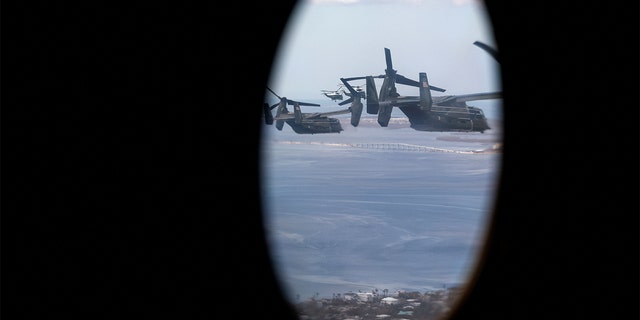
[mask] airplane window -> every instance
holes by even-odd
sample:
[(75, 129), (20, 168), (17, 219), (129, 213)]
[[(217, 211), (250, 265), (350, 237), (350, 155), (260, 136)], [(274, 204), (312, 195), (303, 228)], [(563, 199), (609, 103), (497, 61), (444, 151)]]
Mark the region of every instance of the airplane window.
[(322, 318), (340, 314), (400, 317), (405, 316), (417, 319), (444, 317), (467, 287), (478, 264), (491, 215), (501, 160), (502, 120), (499, 62), (492, 53), (495, 47), (489, 22), (481, 1), (355, 1), (315, 0), (300, 2), (292, 13), (279, 47), (265, 96), (261, 152), (263, 203), (270, 253), (287, 299), (296, 307), (301, 317)]

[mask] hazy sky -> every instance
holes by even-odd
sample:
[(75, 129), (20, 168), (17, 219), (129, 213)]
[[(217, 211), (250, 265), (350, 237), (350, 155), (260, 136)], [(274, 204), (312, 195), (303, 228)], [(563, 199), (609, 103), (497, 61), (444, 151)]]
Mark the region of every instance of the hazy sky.
[[(298, 100), (323, 98), (320, 90), (337, 90), (340, 77), (348, 77), (384, 74), (385, 64), (384, 47), (390, 48), (393, 62), (393, 68), (406, 77), (417, 80), (419, 72), (427, 72), (430, 84), (447, 89), (445, 93), (431, 92), (435, 95), (458, 94), (493, 91), (500, 91), (499, 65), (487, 52), (472, 44), (477, 40), (496, 48), (490, 23), (482, 2), (477, 0), (301, 0), (293, 12), (280, 43), (270, 80), (269, 85), (278, 95)], [(401, 95), (418, 95), (417, 87), (397, 86)], [(351, 82), (356, 85), (365, 84), (362, 80)], [(378, 89), (382, 80), (377, 81)], [(326, 97), (329, 104), (334, 103)]]

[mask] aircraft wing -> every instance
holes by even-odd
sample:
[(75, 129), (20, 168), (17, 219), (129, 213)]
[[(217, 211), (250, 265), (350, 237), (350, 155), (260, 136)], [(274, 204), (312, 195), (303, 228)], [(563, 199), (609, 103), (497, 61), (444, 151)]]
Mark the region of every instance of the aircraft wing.
[(350, 113), (350, 110), (348, 109), (341, 109), (343, 110), (331, 111), (332, 112), (315, 113), (307, 115), (306, 114), (304, 115), (308, 117), (315, 116), (329, 116), (342, 114), (346, 114)]
[(502, 99), (502, 92), (487, 92), (485, 93), (480, 93), (457, 95), (441, 96), (437, 97), (433, 97), (433, 104), (443, 104), (453, 102), (462, 102), (478, 100), (498, 99)]
[[(349, 109), (344, 109), (335, 111), (328, 112), (324, 112), (320, 113), (316, 112), (312, 113), (302, 113), (303, 117), (306, 118), (314, 118), (323, 117), (342, 114), (347, 114), (351, 112)], [(295, 119), (295, 113), (283, 113), (276, 117), (274, 117), (274, 120), (280, 120)]]
[(410, 106), (419, 104), (420, 100), (418, 96), (399, 96), (401, 97), (392, 98), (388, 99), (388, 100), (392, 106), (399, 107), (406, 106)]
[[(449, 103), (472, 101), (479, 100), (502, 99), (502, 92), (486, 92), (484, 93), (478, 93), (458, 95), (436, 96), (432, 97), (434, 105), (441, 105)], [(420, 98), (417, 96), (401, 96), (393, 99), (389, 99), (390, 104), (396, 107), (411, 106), (415, 105), (420, 103)]]
[(293, 113), (288, 113), (284, 114), (284, 113), (279, 115), (275, 117), (274, 116), (274, 120), (282, 120), (293, 119), (295, 118), (295, 114)]

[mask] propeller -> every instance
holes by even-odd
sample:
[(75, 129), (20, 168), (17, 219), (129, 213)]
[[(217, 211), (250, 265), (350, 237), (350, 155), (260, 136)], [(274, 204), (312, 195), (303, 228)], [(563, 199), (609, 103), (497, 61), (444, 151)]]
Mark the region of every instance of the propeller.
[[(268, 87), (266, 87), (268, 91), (269, 91), (273, 94), (279, 99), (286, 102), (286, 104), (294, 106), (297, 102), (300, 106), (315, 106), (319, 107), (320, 105), (321, 104), (310, 103), (297, 101), (289, 99), (288, 99), (285, 97), (281, 97), (278, 95)], [(279, 104), (275, 104), (270, 108), (272, 109)]]
[(352, 103), (350, 107), (351, 115), (351, 122), (352, 126), (357, 127), (359, 123), (361, 116), (363, 108), (363, 103), (362, 105), (361, 99), (365, 97), (365, 91), (357, 91), (343, 78), (340, 79), (344, 84), (351, 94), (350, 98), (338, 104), (343, 105), (350, 102)]
[(478, 41), (475, 41), (473, 44), (479, 47), (487, 52), (499, 63), (501, 62), (498, 51), (495, 49), (482, 42)]
[[(359, 77), (353, 77), (345, 78), (341, 78), (341, 80), (343, 79), (345, 81), (360, 80), (365, 79), (368, 77), (366, 76), (361, 76)], [(370, 77), (377, 78), (385, 78), (385, 75), (380, 75), (376, 76), (372, 76)]]
[(274, 120), (271, 111), (272, 108), (270, 108), (269, 104), (265, 102), (264, 104), (263, 102), (263, 111), (265, 122), (268, 125), (272, 125)]
[[(265, 114), (265, 120), (267, 124), (273, 123), (273, 116), (271, 116), (271, 110), (278, 106), (276, 113), (275, 118), (277, 118), (283, 113), (290, 113), (286, 107), (287, 104), (292, 105), (296, 108), (299, 108), (299, 106), (320, 106), (319, 104), (303, 102), (292, 100), (285, 97), (281, 97), (268, 87), (265, 88), (281, 101), (269, 107), (269, 115), (267, 115), (267, 106), (263, 106)], [(280, 119), (276, 119), (276, 128), (281, 131), (284, 125), (284, 120)]]
[[(396, 83), (402, 84), (415, 87), (420, 87), (420, 83), (419, 82), (405, 77), (401, 75), (396, 75)], [(446, 90), (442, 88), (435, 86), (430, 85), (430, 90), (435, 91), (441, 92), (445, 92)]]
[[(394, 87), (393, 83), (396, 83), (420, 88), (420, 82), (404, 77), (403, 75), (397, 74), (397, 71), (393, 69), (391, 56), (390, 49), (384, 47), (385, 51), (385, 56), (387, 68), (385, 71), (386, 76), (389, 77), (391, 82), (390, 85)], [(445, 89), (430, 85), (430, 90), (441, 92), (445, 92)]]
[[(385, 95), (390, 95), (390, 92), (395, 92), (395, 83), (411, 86), (419, 88), (420, 86), (420, 82), (411, 79), (397, 73), (393, 68), (392, 60), (390, 50), (391, 49), (385, 48), (385, 55), (386, 67), (384, 75), (372, 76), (374, 78), (384, 78), (388, 85), (382, 85), (388, 91)], [(430, 90), (435, 91), (441, 92), (445, 92), (446, 90), (442, 88), (436, 86), (430, 85)], [(362, 76), (358, 77), (343, 78), (347, 81), (366, 79), (368, 76)]]

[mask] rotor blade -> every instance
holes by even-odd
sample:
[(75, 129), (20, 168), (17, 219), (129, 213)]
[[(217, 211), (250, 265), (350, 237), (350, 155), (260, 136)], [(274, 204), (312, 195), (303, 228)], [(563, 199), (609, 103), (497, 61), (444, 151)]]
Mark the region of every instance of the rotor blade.
[[(385, 71), (388, 76), (392, 76), (395, 74), (395, 83), (397, 83), (417, 87), (421, 86), (418, 82), (407, 78), (401, 75), (394, 73), (397, 71), (393, 69), (391, 56), (390, 49), (384, 47), (385, 51), (385, 55), (387, 68)], [(444, 92), (446, 90), (435, 86), (430, 86), (430, 89), (434, 91)]]
[(343, 105), (350, 103), (354, 101), (354, 99), (355, 98), (351, 97), (350, 98), (339, 103), (338, 105), (342, 106)]
[(270, 109), (268, 103), (263, 103), (263, 112), (265, 123), (268, 125), (272, 125), (274, 120)]
[(446, 91), (445, 89), (430, 85), (429, 86), (430, 90), (441, 92), (445, 92)]
[(417, 87), (421, 86), (420, 85), (419, 82), (415, 81), (398, 74), (397, 76), (396, 74), (396, 83), (401, 84)]
[(443, 104), (453, 102), (461, 102), (481, 100), (500, 99), (502, 98), (502, 92), (485, 92), (481, 93), (476, 93), (459, 95), (439, 97), (440, 98), (437, 102), (437, 104)]
[(491, 47), (486, 44), (479, 41), (475, 41), (473, 44), (479, 47), (484, 50), (488, 53), (498, 62), (500, 62), (499, 54), (498, 51)]
[(300, 105), (301, 106), (320, 106), (320, 104), (310, 103), (296, 101), (287, 99), (287, 103), (290, 105), (295, 105), (296, 103)]
[[(346, 80), (344, 81), (361, 80), (365, 79), (369, 76), (359, 76), (361, 77), (357, 77), (341, 78), (342, 79)], [(378, 75), (376, 76), (371, 76), (369, 77), (378, 78), (383, 78), (386, 76), (384, 75)]]
[[(420, 87), (420, 83), (414, 80), (405, 77), (401, 75), (397, 75), (396, 78), (396, 83), (412, 86), (416, 87)], [(435, 86), (429, 85), (430, 90), (435, 91), (441, 92), (445, 92), (446, 90)]]
[(277, 118), (283, 113), (288, 113), (288, 111), (286, 107), (286, 104), (285, 99), (287, 98), (281, 98), (281, 100), (278, 104), (278, 109), (277, 107), (275, 118)]
[(392, 61), (391, 56), (390, 49), (386, 48), (384, 48), (385, 52), (385, 56), (386, 62), (387, 70), (389, 70), (388, 72), (392, 70), (393, 70)]
[(365, 93), (356, 91), (343, 77), (340, 79), (344, 85), (349, 91), (352, 94), (349, 100), (353, 101), (349, 109), (351, 112), (351, 118), (350, 123), (351, 121), (352, 126), (357, 127), (359, 123), (363, 109), (363, 105), (361, 101)]
[(357, 77), (343, 78), (340, 79), (344, 79), (346, 81), (357, 80), (366, 79), (366, 76), (362, 76), (364, 77)]
[(268, 87), (266, 87), (266, 89), (276, 96), (279, 100), (280, 99), (282, 98), (279, 96), (273, 91)]
[(301, 106), (315, 106), (320, 107), (320, 104), (310, 103), (303, 102), (299, 102), (297, 103)]
[(357, 91), (349, 84), (345, 78), (341, 78), (341, 80), (347, 88), (351, 94), (352, 99), (353, 98), (358, 97), (356, 98), (361, 98), (363, 97), (363, 93)]

